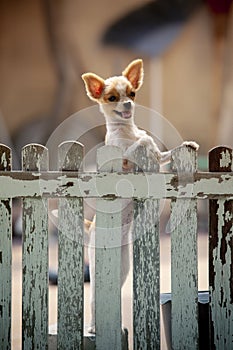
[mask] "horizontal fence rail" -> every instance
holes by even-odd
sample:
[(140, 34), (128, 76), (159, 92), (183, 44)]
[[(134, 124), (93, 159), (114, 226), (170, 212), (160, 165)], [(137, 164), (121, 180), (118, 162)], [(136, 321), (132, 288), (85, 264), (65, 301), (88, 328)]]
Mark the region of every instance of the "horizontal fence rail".
[[(0, 193), (0, 198), (37, 197), (48, 197), (52, 198), (61, 197), (103, 198), (109, 198), (113, 197), (124, 198), (132, 197), (141, 199), (146, 198), (154, 198), (158, 199), (171, 198), (185, 198), (212, 199), (228, 197), (229, 199), (233, 199), (232, 191), (233, 185), (233, 172), (208, 173), (204, 172), (192, 173), (192, 178), (187, 180), (186, 174), (162, 173), (121, 173), (91, 172), (79, 173), (70, 171), (66, 172), (50, 171), (45, 173), (41, 172), (8, 171), (4, 172), (0, 171), (0, 180), (1, 184)], [(124, 183), (124, 187), (119, 186), (119, 183)]]
[[(49, 170), (49, 151), (43, 145), (31, 144), (22, 149), (22, 171), (11, 171), (11, 150), (4, 145), (0, 145), (0, 349), (11, 349), (11, 334), (12, 312), (11, 306), (12, 260), (12, 199), (22, 197), (23, 238), (22, 325), (22, 349), (47, 349), (49, 345), (48, 330), (48, 199), (58, 197), (58, 243), (59, 247), (58, 268), (58, 331), (55, 344), (49, 349), (127, 349), (127, 332), (122, 331), (121, 316), (121, 235), (128, 235), (124, 225), (132, 219), (133, 265), (133, 349), (160, 349), (160, 268), (159, 235), (160, 229), (159, 206), (161, 198), (171, 199), (171, 292), (172, 298), (171, 321), (171, 349), (198, 349), (200, 340), (198, 301), (197, 236), (197, 200), (209, 199), (209, 260), (210, 332), (209, 349), (229, 350), (233, 343), (233, 275), (232, 271), (233, 251), (233, 172), (232, 149), (225, 147), (217, 147), (209, 152), (209, 172), (199, 172), (197, 168), (197, 152), (186, 145), (172, 150), (171, 171), (159, 173), (159, 165), (146, 156), (146, 150), (142, 148), (136, 151), (134, 169), (127, 173), (122, 171), (122, 151), (116, 147), (105, 146), (97, 151), (97, 172), (85, 172), (82, 165), (84, 157), (83, 146), (74, 140), (60, 144), (58, 151), (58, 170)], [(84, 235), (84, 198), (96, 198), (96, 223), (95, 248), (96, 335), (91, 343), (84, 335), (83, 287)], [(123, 210), (118, 209), (127, 203)]]

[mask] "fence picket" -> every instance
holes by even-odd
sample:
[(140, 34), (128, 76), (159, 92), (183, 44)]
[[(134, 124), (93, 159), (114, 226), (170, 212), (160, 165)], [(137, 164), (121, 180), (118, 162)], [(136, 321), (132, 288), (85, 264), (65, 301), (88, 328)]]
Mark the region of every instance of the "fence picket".
[[(160, 306), (159, 302), (160, 296), (160, 254), (159, 231), (159, 201), (154, 199), (147, 199), (143, 200), (134, 200), (134, 224), (133, 263), (133, 321), (134, 343), (134, 349), (160, 349)], [(158, 172), (160, 166), (152, 159), (147, 157), (147, 150), (143, 147), (139, 147), (136, 151), (134, 156), (135, 170), (139, 171)]]
[[(47, 349), (48, 345), (48, 215), (47, 200), (40, 198), (24, 198), (23, 201), (23, 297), (23, 322), (22, 329), (23, 349)], [(29, 144), (22, 149), (22, 169), (25, 171), (48, 171), (48, 150), (43, 146), (35, 144)]]
[[(96, 275), (95, 279), (96, 319), (96, 350), (106, 350), (113, 349), (117, 350), (122, 348), (121, 331), (121, 213), (121, 207), (122, 203), (120, 199), (115, 199), (110, 197), (109, 199), (98, 199), (96, 205), (96, 223), (95, 246), (95, 271)], [(104, 146), (97, 150), (97, 166), (100, 171), (108, 172), (115, 171), (121, 171), (122, 167), (122, 153), (119, 148), (112, 146)]]
[[(12, 255), (11, 251), (12, 247), (12, 229), (11, 225), (12, 217), (12, 203), (11, 199), (7, 198), (2, 198), (0, 201), (0, 347), (2, 350), (6, 350), (11, 348), (11, 275)], [(11, 171), (11, 150), (7, 146), (0, 144), (0, 171)]]
[[(83, 198), (62, 198), (59, 202), (59, 243), (58, 284), (58, 349), (81, 349), (83, 345), (83, 305), (84, 301), (83, 294), (83, 239), (84, 235), (83, 224), (84, 219), (83, 214)], [(83, 159), (83, 145), (74, 141), (62, 143), (59, 147), (59, 153), (58, 157), (59, 163), (59, 170), (74, 171), (81, 171)]]
[[(197, 263), (197, 204), (195, 199), (177, 199), (172, 201), (171, 206), (171, 270), (172, 282), (171, 286), (172, 290), (172, 323), (171, 327), (172, 335), (172, 347), (174, 350), (187, 349), (198, 349), (198, 286)], [(190, 147), (181, 146), (175, 149), (172, 154), (172, 169), (178, 173), (180, 190), (182, 193), (182, 181), (188, 181), (192, 184), (192, 179), (193, 174), (196, 170), (196, 152)], [(192, 185), (190, 186), (190, 191), (192, 191)], [(185, 174), (184, 179), (181, 176)]]
[[(232, 348), (233, 340), (233, 272), (232, 268), (233, 254), (233, 200), (227, 200), (219, 199), (209, 201), (209, 213), (210, 217), (209, 224), (209, 274), (210, 296), (210, 312), (211, 348), (218, 350), (227, 350)], [(218, 147), (213, 149), (209, 153), (209, 171), (214, 172), (229, 172), (233, 171), (233, 153), (232, 149), (225, 147)]]

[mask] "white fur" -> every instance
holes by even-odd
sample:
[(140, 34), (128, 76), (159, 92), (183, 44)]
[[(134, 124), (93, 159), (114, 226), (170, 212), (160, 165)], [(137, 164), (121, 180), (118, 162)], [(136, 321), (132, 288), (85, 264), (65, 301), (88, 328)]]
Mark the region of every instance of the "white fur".
[[(142, 60), (135, 60), (129, 64), (123, 72), (121, 76), (112, 77), (104, 80), (92, 73), (84, 74), (82, 77), (85, 83), (88, 96), (99, 104), (101, 112), (103, 113), (106, 121), (106, 127), (107, 131), (105, 139), (106, 144), (120, 147), (123, 151), (123, 155), (126, 160), (123, 166), (124, 170), (132, 171), (132, 167), (128, 166), (127, 160), (132, 160), (136, 149), (140, 146), (145, 146), (147, 149), (147, 155), (156, 159), (162, 164), (170, 161), (171, 155), (171, 151), (161, 152), (151, 136), (148, 135), (144, 130), (140, 130), (134, 123), (134, 114), (135, 106), (132, 97), (127, 94), (127, 90), (135, 92), (141, 87), (144, 73)], [(94, 249), (89, 249), (91, 288), (91, 323), (90, 332), (95, 332), (95, 322), (94, 318), (95, 312), (95, 264)], [(126, 206), (128, 209), (123, 211), (122, 224), (122, 235), (126, 237), (130, 235), (130, 223), (132, 220), (132, 202), (129, 201)], [(127, 277), (129, 269), (129, 253), (127, 244), (122, 244), (122, 285)], [(116, 92), (118, 97), (116, 101), (108, 102), (105, 98), (111, 91)], [(93, 223), (90, 228), (90, 236), (92, 241), (95, 234), (95, 224)], [(194, 142), (184, 142), (183, 144), (188, 145), (197, 150), (199, 146)]]

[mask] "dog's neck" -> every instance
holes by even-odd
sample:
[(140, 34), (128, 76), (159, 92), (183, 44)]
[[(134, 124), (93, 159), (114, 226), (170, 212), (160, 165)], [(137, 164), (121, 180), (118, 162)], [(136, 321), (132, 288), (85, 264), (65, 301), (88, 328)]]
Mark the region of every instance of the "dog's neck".
[(109, 121), (109, 118), (105, 116), (106, 124), (106, 128), (109, 133), (113, 132), (120, 129), (126, 129), (130, 130), (135, 128), (136, 126), (132, 117), (130, 120), (124, 121), (125, 120), (119, 121), (115, 121), (113, 122)]
[(119, 138), (123, 136), (124, 138), (127, 134), (127, 137), (131, 139), (131, 138), (134, 139), (134, 137), (137, 133), (138, 129), (134, 122), (133, 116), (130, 120), (124, 121), (125, 120), (119, 121), (121, 120), (112, 122), (108, 120), (110, 119), (109, 118), (105, 116), (106, 124), (107, 136), (108, 138), (114, 135), (115, 136), (119, 137)]
[(107, 130), (105, 138), (105, 144), (117, 146), (121, 148), (122, 148), (123, 152), (134, 142), (137, 140), (138, 129), (134, 122), (133, 118), (129, 119), (131, 120), (123, 121), (125, 120), (114, 122), (109, 121), (109, 118), (105, 116), (106, 122), (106, 128)]

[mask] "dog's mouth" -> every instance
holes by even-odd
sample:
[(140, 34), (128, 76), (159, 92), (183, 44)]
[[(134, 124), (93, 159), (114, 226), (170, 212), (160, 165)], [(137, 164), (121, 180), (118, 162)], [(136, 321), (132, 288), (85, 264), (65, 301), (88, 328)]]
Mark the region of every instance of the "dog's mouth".
[(120, 112), (116, 110), (113, 111), (116, 113), (116, 114), (124, 119), (128, 119), (131, 118), (132, 114), (131, 111), (124, 111)]

